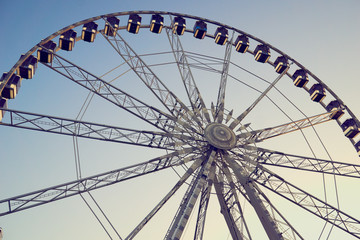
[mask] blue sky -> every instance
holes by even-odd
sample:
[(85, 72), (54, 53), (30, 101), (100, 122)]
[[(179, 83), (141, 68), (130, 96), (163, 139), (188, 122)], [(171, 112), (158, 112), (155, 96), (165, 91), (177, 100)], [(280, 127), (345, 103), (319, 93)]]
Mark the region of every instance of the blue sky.
[[(269, 43), (292, 57), (309, 69), (330, 87), (359, 118), (360, 116), (360, 104), (358, 100), (360, 86), (358, 74), (360, 44), (359, 16), (360, 2), (356, 0), (346, 0), (341, 2), (333, 0), (301, 1), (244, 1), (226, 0), (221, 2), (212, 0), (186, 1), (125, 1), (105, 0), (74, 1), (70, 0), (58, 1), (35, 0), (31, 1), (15, 1), (0, 0), (0, 71), (5, 72), (11, 69), (20, 56), (49, 35), (64, 27), (81, 20), (107, 13), (136, 10), (162, 10), (189, 14), (214, 20), (236, 27)], [(0, 195), (1, 199), (76, 179), (72, 139), (60, 136), (45, 136), (39, 133), (0, 127), (0, 149), (2, 153), (0, 160)], [(0, 218), (0, 226), (6, 230), (4, 240), (17, 239), (106, 239), (106, 235), (79, 197), (73, 199), (61, 201)], [(144, 212), (137, 214), (137, 208), (151, 209), (163, 195), (156, 189), (169, 189), (178, 177), (172, 172), (166, 172), (140, 180), (136, 180), (118, 188), (104, 189), (94, 192), (96, 198), (117, 224), (121, 233), (127, 233), (129, 229), (127, 222), (138, 222), (143, 216)], [(67, 117), (74, 117), (87, 93), (82, 90), (76, 92), (68, 82), (54, 83), (48, 80), (55, 76), (39, 67), (39, 75), (43, 76), (43, 80), (35, 78), (24, 82), (17, 99), (12, 101), (10, 106), (21, 110), (39, 112)], [(157, 151), (151, 152), (138, 151), (135, 147), (118, 148), (116, 144), (107, 144), (81, 140), (84, 175), (89, 175), (121, 167), (135, 159), (146, 160), (158, 155)], [(329, 142), (331, 152), (337, 159), (352, 162), (359, 160), (349, 143), (339, 131), (330, 137), (341, 138), (340, 142)], [(352, 210), (352, 206), (360, 200), (356, 181), (347, 182), (339, 180), (345, 187), (341, 188), (343, 208)], [(209, 224), (210, 232), (206, 240), (219, 239), (230, 239), (223, 222), (216, 220), (218, 210), (215, 201), (211, 215), (215, 218)], [(114, 122), (115, 116), (120, 116), (119, 123), (136, 124), (123, 119), (122, 115), (109, 115), (113, 109), (104, 107), (103, 102), (95, 100), (94, 104), (101, 107), (92, 109), (93, 113), (91, 119), (95, 121)], [(164, 212), (154, 221), (160, 225), (161, 230), (150, 227), (140, 239), (159, 239), (156, 231), (166, 231), (172, 215)], [(142, 44), (145, 53), (147, 48), (157, 47), (155, 38)], [(85, 62), (92, 68), (98, 66), (102, 60), (93, 58)], [(83, 53), (89, 45), (78, 42), (75, 46)], [(351, 239), (336, 232), (330, 239)], [(169, 202), (169, 211), (176, 211), (177, 201)], [(307, 221), (308, 214), (299, 212), (299, 221)], [(212, 50), (214, 46), (204, 41), (204, 49)], [(311, 186), (312, 181), (298, 179), (300, 183)], [(306, 105), (305, 109), (310, 113), (313, 105)], [(360, 218), (360, 212), (353, 210), (354, 216)], [(77, 60), (78, 56), (69, 54), (69, 58)], [(263, 70), (255, 68), (260, 74), (264, 74)], [(322, 192), (321, 187), (312, 191)], [(196, 48), (197, 39), (191, 47)], [(134, 42), (143, 41), (134, 37)], [(317, 237), (320, 230), (316, 228)], [(280, 204), (283, 200), (276, 199)], [(314, 219), (314, 225), (319, 224)]]

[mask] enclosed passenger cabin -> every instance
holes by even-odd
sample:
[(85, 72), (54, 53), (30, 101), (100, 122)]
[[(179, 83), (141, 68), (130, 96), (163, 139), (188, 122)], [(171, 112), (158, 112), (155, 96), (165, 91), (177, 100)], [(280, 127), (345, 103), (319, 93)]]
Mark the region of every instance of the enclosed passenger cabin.
[(228, 38), (228, 30), (224, 27), (219, 27), (216, 29), (215, 36), (215, 43), (217, 43), (219, 45), (223, 45), (227, 42)]
[(72, 51), (75, 44), (76, 38), (77, 33), (73, 30), (71, 29), (62, 34), (61, 35), (59, 39), (59, 46), (62, 50), (71, 51)]
[(360, 141), (359, 141), (354, 145), (359, 156), (360, 156)]
[(119, 27), (120, 20), (116, 17), (107, 17), (105, 25), (104, 30), (105, 35), (114, 37), (115, 36), (117, 31)]
[(284, 56), (280, 56), (275, 60), (274, 65), (275, 71), (280, 74), (282, 74), (286, 68), (288, 68), (289, 65), (287, 57)]
[(326, 94), (324, 87), (321, 84), (317, 83), (319, 84), (315, 84), (310, 88), (309, 93), (311, 97), (311, 100), (315, 102), (320, 102), (325, 98)]
[(331, 119), (336, 119), (336, 120), (340, 118), (344, 113), (343, 109), (342, 111), (342, 106), (339, 101), (335, 100), (333, 101), (332, 101), (326, 106), (326, 110), (329, 112), (333, 112), (330, 116)]
[(7, 108), (7, 99), (3, 98), (0, 97), (0, 121), (1, 123), (3, 116), (4, 118), (5, 110), (3, 110)]
[(341, 127), (346, 137), (350, 138), (354, 138), (355, 137), (359, 134), (360, 130), (359, 131), (359, 126), (357, 126), (356, 121), (353, 119), (348, 119), (343, 123), (342, 123)]
[(207, 32), (207, 24), (204, 22), (200, 20), (197, 20), (195, 24), (193, 29), (194, 33), (194, 37), (200, 39), (204, 39), (205, 36)]
[(236, 40), (235, 43), (235, 47), (237, 52), (246, 53), (247, 49), (248, 51), (249, 44), (249, 40), (247, 36), (243, 35), (239, 35)]
[[(21, 78), (19, 75), (13, 74), (10, 78), (6, 85), (1, 93), (1, 97), (3, 98), (10, 99), (14, 99), (16, 96), (21, 86)], [(3, 81), (6, 77), (8, 73), (3, 73), (2, 77), (1, 77), (0, 81)]]
[(309, 80), (307, 74), (307, 72), (303, 69), (300, 69), (296, 70), (292, 77), (294, 83), (296, 87), (301, 87), (301, 88), (305, 86)]
[(43, 63), (51, 63), (53, 60), (53, 53), (55, 50), (56, 46), (57, 46), (55, 42), (51, 41), (48, 41), (40, 47), (39, 48), (37, 52), (37, 57), (38, 61), (42, 62)]
[(131, 33), (136, 34), (138, 33), (140, 28), (141, 22), (142, 17), (137, 14), (131, 14), (129, 17), (127, 25), (127, 31)]
[(86, 23), (83, 25), (81, 39), (87, 42), (94, 42), (97, 32), (98, 24), (94, 22), (88, 22), (90, 23)]
[(164, 17), (158, 14), (153, 14), (155, 15), (152, 15), (150, 23), (150, 31), (158, 34), (161, 33), (163, 27), (164, 21)]
[[(37, 59), (35, 56), (31, 55), (21, 64), (21, 65), (19, 68), (19, 74), (22, 78), (31, 79), (32, 79), (34, 74), (35, 74), (35, 70), (37, 67)], [(20, 60), (23, 56), (25, 55), (21, 55)]]
[(186, 29), (186, 20), (184, 18), (177, 16), (176, 16), (173, 21), (173, 33), (179, 35), (183, 35)]
[(259, 62), (266, 63), (270, 57), (270, 50), (268, 46), (261, 44), (256, 47), (254, 52), (255, 60)]

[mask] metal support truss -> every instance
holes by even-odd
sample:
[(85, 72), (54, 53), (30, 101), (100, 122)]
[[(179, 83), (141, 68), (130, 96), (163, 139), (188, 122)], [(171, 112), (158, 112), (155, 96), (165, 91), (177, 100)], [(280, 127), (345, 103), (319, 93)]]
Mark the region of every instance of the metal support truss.
[[(226, 202), (229, 210), (228, 210), (231, 214), (232, 216), (236, 216), (235, 220), (236, 220), (237, 227), (241, 230), (240, 232), (243, 236), (244, 239), (252, 239), (248, 226), (245, 220), (244, 216), (238, 195), (240, 193), (242, 194), (244, 198), (251, 202), (246, 194), (245, 190), (240, 184), (236, 184), (235, 181), (237, 182), (235, 177), (232, 175), (230, 170), (223, 160), (222, 162), (221, 170), (225, 177), (224, 179), (222, 175), (222, 181), (227, 184), (227, 188), (231, 189), (230, 190), (229, 194), (230, 193), (226, 199)], [(224, 184), (224, 188), (226, 188), (225, 186)]]
[[(87, 122), (76, 120), (62, 118), (51, 116), (6, 109), (9, 115), (7, 119), (0, 122), (0, 125), (26, 129), (58, 134), (107, 141), (130, 144), (154, 148), (173, 150), (183, 145), (185, 140), (191, 142), (191, 137), (182, 134), (157, 132), (150, 131), (136, 130), (124, 128), (101, 124)], [(175, 139), (180, 139), (180, 141), (175, 141)]]
[[(339, 162), (307, 157), (289, 154), (284, 153), (276, 151), (273, 151), (262, 148), (253, 147), (248, 145), (243, 147), (246, 149), (252, 151), (252, 153), (248, 152), (246, 154), (249, 158), (253, 159), (253, 162), (258, 162), (262, 164), (280, 167), (293, 168), (293, 169), (302, 170), (320, 173), (336, 175), (348, 177), (360, 178), (360, 165), (357, 165), (343, 162)], [(236, 150), (231, 150), (236, 153), (240, 156), (244, 157), (241, 152), (241, 151)]]
[(256, 190), (256, 187), (253, 182), (249, 181), (247, 175), (246, 170), (242, 167), (233, 159), (228, 155), (224, 155), (226, 161), (233, 170), (236, 177), (245, 190), (246, 194), (249, 198), (249, 199), (263, 226), (270, 240), (280, 240), (284, 239), (275, 221), (271, 216)]
[(117, 183), (130, 179), (141, 176), (171, 167), (181, 165), (193, 160), (199, 157), (196, 148), (187, 148), (164, 155), (145, 162), (134, 165), (85, 178), (55, 186), (25, 194), (6, 199), (0, 201), (1, 216), (21, 211), (30, 208), (45, 204), (69, 197)]
[[(149, 67), (130, 46), (117, 31), (114, 36), (108, 36), (101, 31), (101, 32), (104, 37), (115, 50), (124, 60), (134, 72), (168, 110), (175, 118), (184, 120), (190, 122), (194, 121), (200, 128), (202, 124), (197, 117), (193, 112), (189, 110), (185, 104), (172, 92), (162, 82)], [(188, 126), (189, 130), (193, 127)]]
[(171, 28), (166, 28), (166, 31), (174, 56), (176, 62), (185, 88), (190, 102), (193, 110), (202, 120), (204, 117), (209, 124), (211, 122), (209, 113), (194, 80), (188, 61), (180, 40), (179, 36), (173, 32)]
[(285, 134), (303, 129), (309, 127), (319, 124), (327, 122), (333, 119), (329, 116), (333, 113), (331, 112), (321, 114), (317, 115), (303, 119), (295, 121), (275, 127), (262, 129), (249, 132), (243, 133), (237, 135), (240, 144), (246, 144), (264, 141), (264, 140), (275, 137)]
[(181, 236), (190, 216), (200, 192), (208, 178), (212, 163), (214, 160), (216, 152), (211, 150), (211, 153), (207, 154), (206, 159), (198, 170), (197, 174), (193, 178), (183, 198), (179, 208), (174, 218), (164, 239), (167, 240), (180, 240)]
[(275, 207), (267, 197), (260, 189), (258, 186), (254, 185), (254, 187), (255, 187), (259, 197), (263, 204), (263, 205), (268, 211), (271, 214), (272, 220), (273, 218), (282, 235), (286, 240), (296, 240), (300, 239), (302, 240), (304, 239), (296, 230), (285, 218)]
[[(55, 53), (51, 53), (54, 55), (54, 61), (50, 64), (43, 64), (48, 67), (74, 82), (87, 89), (110, 102), (132, 114), (141, 119), (166, 132), (171, 131), (183, 132), (187, 129), (192, 129), (191, 125), (180, 120), (162, 111), (139, 100), (120, 89), (114, 86), (91, 73)], [(43, 50), (50, 51), (41, 45)]]
[(223, 68), (221, 74), (220, 84), (218, 94), (216, 109), (216, 115), (215, 113), (216, 118), (215, 120), (220, 124), (223, 120), (224, 111), (225, 103), (225, 95), (227, 80), (229, 67), (230, 63), (231, 51), (233, 46), (232, 41), (232, 39), (227, 42), (226, 47), (223, 65)]
[[(237, 196), (236, 190), (231, 186), (230, 182), (226, 182), (226, 181), (222, 172), (219, 172), (215, 177), (214, 182), (214, 186), (219, 203), (221, 208), (221, 212), (223, 215), (233, 240), (234, 239), (243, 240), (243, 239), (250, 240), (252, 239), (247, 228), (242, 209), (238, 201)], [(245, 232), (249, 235), (244, 235), (243, 230), (242, 232), (243, 227), (241, 225), (245, 226), (247, 231)]]
[(164, 205), (176, 192), (197, 169), (202, 165), (204, 161), (203, 157), (199, 157), (199, 158), (195, 160), (193, 164), (189, 167), (185, 173), (178, 181), (175, 185), (169, 192), (152, 210), (134, 229), (125, 239), (126, 240), (130, 240), (134, 238), (140, 231), (151, 219)]
[(310, 194), (290, 183), (286, 181), (281, 177), (260, 165), (256, 166), (256, 171), (253, 171), (249, 177), (249, 182), (254, 181), (275, 193), (292, 202), (302, 208), (308, 211), (316, 216), (337, 227), (343, 230), (349, 234), (359, 239), (360, 239), (360, 221), (354, 218), (340, 210), (330, 205), (324, 201)]
[[(302, 237), (296, 230), (283, 216), (275, 207), (270, 201), (264, 193), (255, 185), (253, 185), (253, 186), (255, 190), (258, 194), (259, 198), (262, 202), (264, 207), (266, 208), (272, 219), (273, 219), (281, 233), (284, 238), (284, 239), (291, 240), (303, 239)], [(224, 163), (222, 169), (227, 177), (227, 178), (230, 183), (230, 185), (236, 186), (238, 190), (251, 205), (251, 202), (249, 198), (246, 193), (246, 191), (241, 185), (237, 187), (235, 184), (232, 179), (237, 179), (236, 178), (235, 174), (230, 172), (230, 170)], [(231, 156), (235, 159), (240, 158), (237, 156)], [(249, 228), (246, 228), (248, 232), (249, 236), (250, 235), (248, 229)], [(237, 204), (239, 204), (239, 202), (237, 199)], [(233, 191), (236, 192), (235, 188)]]
[(214, 162), (213, 162), (209, 175), (208, 179), (206, 183), (201, 192), (200, 200), (199, 209), (197, 217), (195, 233), (194, 240), (202, 240), (204, 231), (206, 216), (207, 211), (210, 198), (211, 191), (215, 175), (215, 166)]

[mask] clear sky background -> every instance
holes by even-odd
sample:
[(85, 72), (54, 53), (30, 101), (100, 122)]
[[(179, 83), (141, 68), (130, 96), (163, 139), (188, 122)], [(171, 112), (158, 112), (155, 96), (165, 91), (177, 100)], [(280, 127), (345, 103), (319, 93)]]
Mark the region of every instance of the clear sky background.
[[(183, 1), (135, 1), (95, 0), (81, 1), (65, 0), (61, 1), (41, 0), (24, 1), (14, 0), (0, 0), (0, 72), (7, 72), (21, 56), (40, 41), (58, 30), (75, 22), (95, 16), (108, 13), (135, 10), (158, 10), (184, 13), (211, 19), (238, 28), (267, 42), (291, 56), (310, 70), (329, 86), (359, 118), (360, 114), (359, 88), (360, 18), (360, 2), (356, 0), (337, 1), (333, 0), (273, 1), (237, 1), (233, 0), (215, 1), (211, 0)], [(76, 179), (71, 138), (60, 136), (46, 136), (44, 141), (43, 134), (0, 127), (0, 199), (1, 199)], [(24, 239), (28, 240), (49, 239), (107, 239), (106, 235), (79, 196), (0, 218), (0, 225), (5, 231), (4, 240)], [(123, 237), (129, 230), (128, 222), (138, 222), (146, 211), (137, 215), (137, 210), (140, 206), (150, 210), (163, 195), (157, 193), (157, 188), (169, 189), (178, 177), (171, 171), (128, 183), (124, 186), (96, 191), (94, 195), (114, 221)], [(61, 116), (66, 109), (78, 109), (87, 93), (79, 90), (78, 95), (72, 95), (73, 91), (68, 89), (72, 84), (51, 84), (38, 80), (34, 78), (22, 86), (19, 97), (8, 107), (17, 109)], [(137, 162), (144, 161), (158, 155), (156, 151), (149, 153), (129, 147), (119, 149), (113, 144), (109, 145), (84, 141), (81, 143), (85, 150), (81, 151), (81, 157), (84, 161), (84, 175), (86, 176), (121, 167), (135, 158)], [(357, 208), (360, 197), (358, 181), (344, 182), (339, 179), (339, 183), (347, 186), (341, 190), (341, 208), (360, 220), (360, 212)], [(331, 146), (331, 153), (335, 155), (336, 160), (360, 164), (358, 157), (350, 144), (341, 134), (337, 134), (340, 140)], [(217, 220), (218, 207), (213, 206), (213, 219), (209, 224), (206, 240), (225, 240), (230, 238), (222, 220)], [(173, 215), (168, 213), (176, 211), (176, 201), (169, 203), (169, 212), (163, 212), (154, 222), (166, 230)], [(154, 224), (138, 239), (162, 239), (156, 235), (159, 231)], [(295, 212), (292, 220), (313, 225), (306, 215), (295, 209), (288, 208)], [(92, 116), (95, 121), (107, 123), (112, 116), (102, 117), (102, 110), (98, 110), (97, 116)], [(306, 239), (317, 239), (321, 229), (307, 228), (315, 232), (304, 234)], [(352, 239), (350, 236), (337, 232), (328, 239)], [(297, 180), (305, 185), (312, 185), (305, 178), (299, 176)], [(103, 60), (94, 58), (86, 62), (91, 66)], [(67, 112), (63, 117), (74, 117), (75, 112)], [(320, 183), (318, 191), (321, 197), (322, 191)], [(38, 71), (46, 76), (47, 72)], [(265, 239), (258, 235), (257, 239)], [(174, 181), (168, 183), (168, 178)], [(314, 225), (319, 223), (314, 219)]]

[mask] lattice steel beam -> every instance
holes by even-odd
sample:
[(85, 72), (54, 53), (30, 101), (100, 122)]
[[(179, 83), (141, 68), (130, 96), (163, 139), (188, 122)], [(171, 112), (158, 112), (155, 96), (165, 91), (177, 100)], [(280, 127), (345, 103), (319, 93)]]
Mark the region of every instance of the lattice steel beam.
[(263, 141), (267, 139), (279, 136), (285, 134), (303, 129), (309, 127), (319, 124), (327, 122), (333, 119), (329, 116), (334, 112), (328, 112), (321, 114), (317, 115), (307, 118), (292, 122), (284, 124), (279, 126), (257, 130), (249, 132), (242, 133), (237, 136), (239, 140), (239, 145), (245, 144), (259, 142)]
[[(164, 131), (173, 131), (184, 132), (184, 128), (190, 128), (189, 124), (181, 121), (170, 115), (162, 111), (139, 100), (122, 90), (105, 81), (86, 70), (80, 67), (55, 53), (51, 53), (54, 55), (54, 61), (50, 64), (43, 64), (67, 78), (119, 107), (141, 119)], [(43, 50), (48, 51), (45, 47), (41, 46)]]
[[(274, 166), (290, 168), (320, 173), (331, 174), (348, 177), (360, 178), (360, 165), (353, 164), (349, 163), (326, 160), (295, 155), (283, 153), (281, 152), (268, 150), (263, 148), (259, 148), (250, 146), (244, 146), (244, 148), (249, 150), (252, 152), (246, 152), (246, 156), (250, 157), (254, 162), (258, 162), (262, 164)], [(240, 152), (235, 149), (233, 152), (237, 152), (238, 155), (242, 157), (246, 157)]]
[(227, 42), (223, 64), (223, 68), (221, 74), (220, 84), (219, 88), (217, 101), (216, 108), (216, 121), (220, 124), (223, 120), (224, 111), (225, 103), (225, 96), (227, 80), (231, 54), (232, 46), (233, 48), (232, 40), (231, 40)]
[(313, 214), (318, 217), (335, 226), (341, 229), (351, 235), (359, 239), (360, 239), (360, 221), (331, 205), (288, 182), (276, 174), (262, 166), (258, 164), (257, 170), (252, 172), (248, 179), (250, 181), (254, 181), (275, 193), (290, 201)]
[[(173, 150), (180, 147), (184, 144), (184, 141), (192, 141), (191, 137), (181, 134), (136, 130), (113, 126), (76, 120), (32, 113), (8, 109), (3, 109), (10, 115), (0, 123), (0, 125), (39, 131), (64, 135), (107, 141), (137, 145), (147, 147)], [(175, 139), (179, 139), (176, 142)]]
[(211, 167), (208, 179), (205, 185), (201, 191), (200, 201), (198, 214), (197, 217), (195, 233), (194, 240), (202, 240), (204, 231), (206, 217), (208, 205), (209, 203), (211, 191), (215, 175), (215, 165), (213, 161), (212, 167)]
[(167, 28), (166, 31), (174, 56), (176, 62), (185, 88), (192, 107), (195, 113), (202, 118), (204, 117), (209, 124), (211, 121), (210, 116), (202, 97), (197, 87), (188, 62), (187, 57), (182, 46), (180, 39), (178, 35), (172, 32), (171, 28)]
[(193, 164), (192, 164), (169, 192), (152, 210), (134, 229), (125, 239), (126, 240), (130, 240), (134, 238), (141, 230), (151, 219), (164, 205), (176, 192), (186, 181), (202, 164), (204, 160), (203, 157), (199, 157), (199, 158), (195, 160)]
[(164, 239), (167, 240), (180, 240), (181, 236), (190, 216), (200, 192), (208, 178), (209, 172), (216, 153), (215, 151), (211, 151), (206, 157), (207, 158), (203, 163), (203, 165), (199, 169), (197, 173), (193, 178), (184, 196), (177, 212), (174, 218)]
[(115, 170), (70, 182), (25, 194), (2, 200), (0, 200), (0, 216), (6, 215), (59, 200), (80, 194), (89, 191), (97, 189), (147, 174), (151, 173), (171, 167), (180, 165), (190, 161), (198, 157), (196, 148), (188, 148), (164, 155), (142, 163)]
[(233, 210), (238, 206), (236, 203), (236, 199), (234, 199), (233, 189), (228, 187), (229, 188), (225, 189), (224, 178), (221, 174), (216, 174), (214, 181), (214, 186), (219, 203), (221, 208), (221, 212), (223, 215), (226, 223), (230, 232), (232, 239), (245, 240), (251, 239), (251, 236), (247, 237), (240, 231), (241, 227), (238, 224), (243, 218), (242, 210), (239, 207), (239, 211)]
[[(176, 119), (183, 119), (186, 121), (197, 123), (196, 124), (201, 127), (202, 123), (198, 120), (196, 115), (192, 113), (182, 101), (172, 92), (168, 89), (165, 85), (138, 55), (122, 37), (118, 32), (113, 36), (108, 36), (101, 31), (101, 32), (104, 37), (115, 50), (124, 60), (129, 66), (133, 71), (160, 101)], [(195, 130), (191, 125), (186, 125), (187, 129)]]
[(232, 158), (228, 155), (224, 155), (225, 160), (229, 165), (240, 184), (242, 185), (245, 190), (246, 194), (249, 198), (250, 202), (258, 216), (261, 223), (270, 240), (280, 240), (284, 238), (275, 221), (270, 214), (261, 199), (258, 192), (256, 191), (256, 187), (253, 182), (249, 181), (247, 175), (246, 169), (241, 166)]

